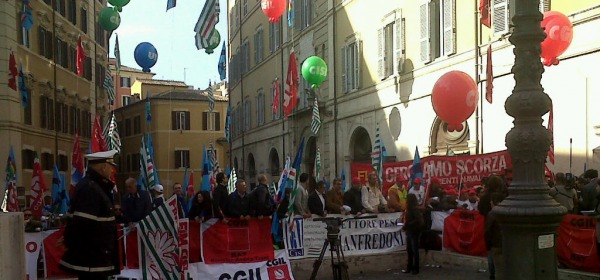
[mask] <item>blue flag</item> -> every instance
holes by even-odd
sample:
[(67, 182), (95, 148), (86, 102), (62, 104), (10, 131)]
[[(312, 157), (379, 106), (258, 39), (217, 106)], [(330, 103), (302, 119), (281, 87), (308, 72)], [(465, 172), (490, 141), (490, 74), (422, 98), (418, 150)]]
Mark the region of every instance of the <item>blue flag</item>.
[(322, 177), (322, 182), (325, 183), (326, 189), (326, 191), (329, 191), (330, 187), (330, 185), (326, 178), (324, 177)]
[(342, 168), (341, 174), (342, 186), (342, 192), (345, 192), (347, 187), (346, 184), (346, 179), (345, 168)]
[(24, 29), (28, 31), (32, 28), (33, 24), (33, 19), (32, 10), (30, 4), (30, 0), (22, 0), (22, 8), (20, 16), (21, 16), (21, 25)]
[(421, 165), (418, 147), (416, 147), (412, 166), (410, 172), (410, 184), (412, 187), (412, 183), (415, 178), (419, 178), (423, 179), (422, 167)]
[(149, 155), (152, 160), (153, 164), (154, 174), (155, 184), (160, 184), (157, 166), (154, 155), (153, 145), (153, 141), (150, 133), (148, 133), (147, 136), (147, 145), (149, 153)]
[(226, 43), (224, 40), (221, 53), (219, 59), (218, 66), (218, 70), (220, 77), (221, 81), (226, 79)]
[(167, 5), (166, 10), (168, 11), (170, 9), (175, 7), (176, 5), (176, 0), (168, 0), (167, 3)]
[(60, 175), (56, 164), (55, 163), (54, 168), (52, 183), (52, 198), (53, 202), (51, 210), (54, 214), (64, 214), (68, 211), (69, 198), (66, 192), (65, 182), (64, 181), (64, 177)]
[(224, 132), (225, 132), (225, 136), (227, 140), (228, 143), (230, 143), (230, 130), (231, 120), (230, 105), (228, 104), (226, 116), (226, 122)]
[(293, 26), (294, 17), (294, 13), (293, 0), (289, 0), (288, 5), (288, 13), (287, 11), (288, 17), (288, 26), (291, 27)]
[(18, 84), (19, 90), (21, 93), (22, 101), (22, 105), (23, 107), (27, 107), (29, 103), (29, 95), (27, 87), (26, 87), (24, 75), (22, 68), (22, 63), (19, 68)]
[(149, 93), (146, 93), (146, 99), (145, 108), (146, 116), (146, 120), (149, 124), (151, 121), (151, 110), (149, 97)]
[(225, 169), (225, 173), (227, 177), (229, 177), (231, 172), (230, 166), (228, 164)]
[(210, 172), (212, 169), (210, 162), (208, 159), (207, 154), (206, 146), (204, 146), (203, 151), (203, 160), (202, 177), (202, 181), (201, 190), (204, 191), (211, 191), (210, 180)]

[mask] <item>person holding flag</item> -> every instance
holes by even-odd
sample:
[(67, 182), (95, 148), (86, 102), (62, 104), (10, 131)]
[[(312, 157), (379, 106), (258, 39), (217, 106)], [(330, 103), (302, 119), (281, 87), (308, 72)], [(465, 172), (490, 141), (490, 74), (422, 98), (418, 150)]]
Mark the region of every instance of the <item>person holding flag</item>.
[(61, 268), (71, 273), (77, 274), (80, 279), (105, 279), (109, 276), (120, 274), (117, 229), (113, 208), (114, 203), (112, 193), (114, 183), (110, 179), (116, 165), (113, 158), (117, 150), (104, 151), (85, 155), (88, 160), (88, 166), (85, 177), (77, 184), (71, 203), (70, 214), (64, 232), (64, 244), (66, 251), (60, 262)]

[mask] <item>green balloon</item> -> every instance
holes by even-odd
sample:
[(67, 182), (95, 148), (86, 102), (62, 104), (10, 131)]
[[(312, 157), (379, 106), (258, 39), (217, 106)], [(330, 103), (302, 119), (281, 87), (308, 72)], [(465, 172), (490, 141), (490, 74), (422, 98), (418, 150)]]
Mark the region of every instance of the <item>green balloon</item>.
[(107, 31), (112, 31), (118, 28), (120, 24), (121, 20), (119, 13), (113, 9), (108, 7), (105, 7), (100, 11), (98, 20), (101, 27)]
[(327, 65), (324, 60), (317, 56), (311, 56), (305, 60), (302, 66), (301, 72), (305, 80), (311, 84), (313, 88), (319, 87), (322, 82), (327, 78)]
[(212, 54), (213, 53), (215, 48), (217, 48), (221, 40), (220, 33), (215, 29), (210, 38), (209, 39), (209, 45), (205, 48), (206, 50), (204, 51), (208, 54)]
[(126, 5), (131, 1), (129, 0), (108, 0), (108, 2), (112, 5), (116, 7), (124, 7)]

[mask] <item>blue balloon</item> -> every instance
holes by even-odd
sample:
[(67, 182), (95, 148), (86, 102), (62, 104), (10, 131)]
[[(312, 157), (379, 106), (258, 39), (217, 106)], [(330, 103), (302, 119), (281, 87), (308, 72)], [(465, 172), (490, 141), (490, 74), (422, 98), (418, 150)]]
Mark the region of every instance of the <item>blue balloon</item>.
[(146, 42), (142, 42), (135, 47), (134, 53), (134, 57), (137, 64), (141, 67), (143, 72), (150, 72), (150, 68), (156, 64), (158, 58), (158, 54), (156, 48), (150, 43)]

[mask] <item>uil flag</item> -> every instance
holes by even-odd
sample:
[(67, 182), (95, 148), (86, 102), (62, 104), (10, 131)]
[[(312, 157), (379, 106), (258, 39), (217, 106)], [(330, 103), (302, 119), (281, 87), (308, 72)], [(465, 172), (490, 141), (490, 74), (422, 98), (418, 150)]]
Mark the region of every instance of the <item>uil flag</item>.
[(423, 174), (418, 147), (415, 148), (415, 153), (412, 166), (410, 172), (410, 185), (412, 185), (412, 181), (416, 178), (423, 178)]
[[(15, 212), (19, 211), (19, 205), (17, 195), (16, 185), (17, 181), (16, 161), (13, 147), (11, 146), (7, 162), (6, 171), (6, 187), (7, 199), (6, 210), (10, 212)], [(2, 195), (3, 199), (5, 193), (3, 190)]]
[(179, 263), (179, 242), (177, 222), (177, 197), (174, 195), (163, 204), (157, 207), (144, 218), (137, 225), (139, 244), (139, 256), (143, 279), (154, 279), (177, 280), (181, 279)]
[(73, 148), (72, 156), (71, 179), (69, 193), (72, 197), (76, 184), (83, 178), (84, 172), (84, 163), (83, 156), (81, 152), (81, 149), (77, 132), (76, 131), (75, 138)]
[(312, 110), (311, 130), (313, 133), (313, 134), (317, 135), (319, 130), (321, 126), (321, 122), (320, 118), (318, 101), (316, 95), (315, 97), (314, 104)]
[(298, 101), (298, 93), (297, 95), (298, 87), (298, 70), (296, 58), (294, 51), (292, 50), (289, 57), (289, 61), (286, 82), (286, 87), (284, 91), (284, 97), (283, 106), (284, 114), (286, 118), (291, 114)]
[(548, 126), (547, 128), (551, 135), (551, 143), (550, 148), (548, 152), (548, 156), (550, 163), (555, 164), (554, 148), (553, 125), (553, 104), (551, 103), (550, 111), (549, 115)]
[[(297, 185), (296, 176), (300, 171), (300, 167), (301, 163), (305, 140), (303, 137), (299, 146), (293, 163), (288, 175), (288, 179), (287, 186), (292, 188), (292, 190), (289, 201), (291, 202), (295, 201), (295, 198), (297, 194), (297, 189), (298, 189)], [(292, 223), (294, 215), (294, 203), (290, 203), (288, 207), (288, 217), (287, 222), (290, 227), (292, 231), (295, 223)]]
[(273, 83), (272, 105), (272, 108), (273, 116), (277, 116), (277, 113), (279, 109), (279, 106), (280, 92), (278, 79), (276, 78), (274, 82)]
[(40, 161), (36, 154), (34, 161), (34, 165), (30, 189), (31, 191), (31, 201), (30, 206), (34, 219), (40, 220), (44, 206), (43, 194), (47, 189), (44, 178)]
[(52, 197), (53, 203), (51, 209), (54, 214), (64, 214), (68, 211), (69, 198), (66, 191), (65, 186), (64, 177), (60, 175), (57, 165), (55, 163), (54, 168), (52, 182)]
[(79, 36), (77, 45), (76, 56), (76, 64), (77, 72), (80, 77), (83, 76), (84, 70), (84, 63), (87, 57), (87, 56), (84, 49), (82, 41), (81, 36)]
[(207, 153), (206, 146), (204, 146), (203, 151), (203, 158), (202, 177), (202, 181), (201, 190), (204, 191), (211, 191), (210, 176), (211, 171), (212, 173), (212, 167)]
[[(285, 166), (280, 177), (278, 184), (278, 188), (276, 191), (275, 201), (278, 207), (284, 199), (287, 179), (290, 168), (290, 159), (287, 155)], [(280, 242), (282, 237), (281, 238), (280, 230), (281, 224), (280, 220), (279, 215), (273, 215), (272, 218), (271, 232), (276, 242)]]
[(227, 68), (226, 61), (226, 44), (224, 40), (221, 53), (219, 58), (218, 65), (218, 72), (220, 76), (220, 79), (221, 81), (226, 79), (226, 72)]
[(91, 145), (92, 153), (107, 151), (106, 143), (102, 131), (98, 115), (96, 115), (95, 118), (93, 128), (93, 132), (91, 141)]
[(194, 30), (196, 33), (195, 38), (196, 46), (198, 50), (205, 48), (209, 46), (210, 40), (215, 30), (215, 26), (219, 21), (219, 15), (220, 11), (219, 4), (218, 0), (207, 0), (204, 6), (199, 18), (197, 22)]
[(487, 101), (491, 104), (492, 103), (493, 83), (493, 78), (492, 57), (492, 49), (491, 44), (489, 44), (487, 52), (487, 56), (486, 75), (486, 95), (485, 97)]
[(149, 98), (150, 97), (148, 91), (146, 94), (145, 110), (146, 116), (146, 120), (148, 124), (150, 123), (152, 118), (151, 117), (151, 106)]
[(226, 118), (226, 122), (224, 131), (225, 135), (225, 139), (226, 138), (228, 143), (230, 143), (230, 134), (231, 116), (231, 112), (229, 104), (228, 103)]
[(11, 51), (9, 57), (8, 82), (8, 86), (12, 89), (16, 91), (17, 91), (17, 78), (19, 74), (15, 57), (13, 51)]
[(479, 7), (480, 15), (481, 13), (480, 22), (481, 24), (487, 26), (489, 29), (491, 26), (490, 5), (490, 0), (480, 0)]
[(115, 44), (114, 48), (115, 62), (116, 75), (119, 76), (120, 74), (121, 62), (119, 45), (118, 36), (118, 34), (115, 34)]
[(342, 192), (345, 192), (347, 187), (346, 182), (346, 178), (345, 169), (343, 166), (341, 173), (342, 187)]
[(183, 190), (184, 196), (184, 211), (186, 211), (186, 215), (189, 211), (193, 202), (195, 192), (194, 183), (194, 175), (193, 170), (190, 170), (189, 177), (187, 174), (188, 169), (186, 166), (186, 176), (184, 180), (184, 192)]

